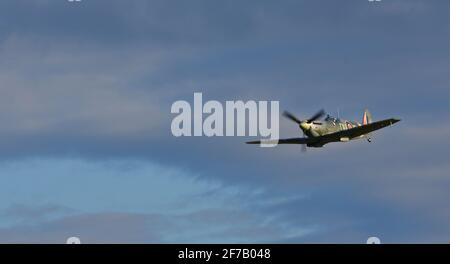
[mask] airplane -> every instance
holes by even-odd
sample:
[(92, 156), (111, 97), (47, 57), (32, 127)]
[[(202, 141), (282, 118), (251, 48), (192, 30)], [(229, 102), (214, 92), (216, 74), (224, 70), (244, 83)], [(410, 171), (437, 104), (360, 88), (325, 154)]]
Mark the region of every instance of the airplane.
[(274, 140), (262, 140), (246, 142), (248, 144), (302, 144), (302, 151), (306, 151), (306, 147), (313, 147), (317, 148), (322, 147), (326, 144), (333, 142), (347, 142), (351, 140), (364, 139), (371, 143), (370, 132), (392, 125), (400, 121), (400, 119), (392, 118), (374, 122), (372, 122), (372, 117), (369, 111), (366, 109), (363, 115), (362, 123), (347, 120), (343, 120), (327, 115), (325, 119), (321, 121), (320, 119), (325, 115), (325, 111), (322, 109), (308, 119), (302, 120), (299, 119), (292, 114), (286, 111), (282, 114), (288, 119), (298, 124), (303, 133), (303, 137)]

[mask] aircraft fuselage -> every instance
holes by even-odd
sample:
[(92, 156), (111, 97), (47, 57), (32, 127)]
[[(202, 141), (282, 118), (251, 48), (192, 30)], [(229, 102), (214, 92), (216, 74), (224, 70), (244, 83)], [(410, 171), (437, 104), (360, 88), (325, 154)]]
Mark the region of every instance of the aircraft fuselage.
[[(314, 121), (310, 123), (304, 122), (299, 124), (300, 130), (301, 128), (306, 136), (310, 137), (318, 137), (349, 129), (363, 125), (360, 123), (355, 121), (343, 120), (338, 118), (330, 117), (332, 116), (327, 116), (326, 120)], [(365, 135), (361, 135), (353, 138), (345, 137), (341, 138), (340, 141), (344, 142), (356, 139), (369, 138)], [(308, 144), (308, 146), (313, 147), (320, 147), (323, 145)]]

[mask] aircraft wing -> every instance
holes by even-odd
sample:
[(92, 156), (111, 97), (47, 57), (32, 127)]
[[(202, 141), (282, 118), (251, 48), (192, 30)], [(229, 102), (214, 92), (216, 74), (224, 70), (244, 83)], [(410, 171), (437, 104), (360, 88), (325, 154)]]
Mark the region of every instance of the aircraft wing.
[(274, 140), (262, 140), (246, 142), (248, 144), (318, 144), (326, 144), (330, 142), (336, 141), (340, 141), (341, 138), (353, 138), (370, 133), (371, 132), (385, 127), (391, 125), (400, 121), (400, 119), (392, 119), (388, 119), (375, 122), (345, 130), (322, 136), (306, 138), (307, 137), (299, 138), (294, 138)]
[(328, 142), (334, 141), (338, 141), (342, 138), (354, 138), (371, 132), (385, 127), (391, 125), (400, 121), (400, 119), (396, 119), (392, 118), (375, 122), (345, 130), (326, 135), (320, 137), (322, 142), (323, 141)]
[(264, 140), (245, 142), (248, 144), (306, 144), (316, 142), (316, 139), (312, 138), (308, 138), (304, 137), (305, 138), (291, 138), (287, 139), (271, 140)]

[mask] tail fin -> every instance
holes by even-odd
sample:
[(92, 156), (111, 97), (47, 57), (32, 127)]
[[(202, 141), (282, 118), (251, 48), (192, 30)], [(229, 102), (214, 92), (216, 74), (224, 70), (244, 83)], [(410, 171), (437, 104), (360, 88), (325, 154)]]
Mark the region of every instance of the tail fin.
[(363, 125), (366, 125), (372, 122), (372, 118), (371, 114), (368, 109), (365, 109), (362, 122)]
[[(362, 125), (366, 125), (372, 122), (372, 116), (368, 109), (365, 109), (363, 116)], [(370, 141), (371, 143), (371, 134), (369, 133), (370, 134), (366, 134), (365, 137), (369, 143)]]

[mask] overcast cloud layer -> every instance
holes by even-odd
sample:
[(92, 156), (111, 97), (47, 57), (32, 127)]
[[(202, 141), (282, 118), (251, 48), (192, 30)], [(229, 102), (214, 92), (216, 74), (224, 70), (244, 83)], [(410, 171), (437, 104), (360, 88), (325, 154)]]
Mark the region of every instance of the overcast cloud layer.
[[(343, 1), (202, 1), (84, 0), (80, 3), (55, 0), (3, 0), (0, 6), (0, 242), (63, 242), (68, 236), (79, 235), (84, 242), (363, 242), (370, 236), (378, 236), (384, 242), (450, 242), (450, 176), (449, 172), (450, 126), (448, 119), (450, 91), (450, 4), (444, 1), (384, 0), (380, 3), (357, 0)], [(203, 92), (204, 100), (280, 100), (280, 106), (304, 119), (323, 107), (333, 115), (339, 108), (341, 117), (360, 120), (364, 108), (369, 107), (375, 119), (397, 117), (403, 120), (394, 126), (375, 133), (372, 144), (365, 141), (328, 145), (322, 149), (311, 149), (304, 155), (297, 146), (283, 146), (267, 149), (242, 144), (249, 138), (238, 137), (206, 138), (175, 138), (170, 133), (171, 105), (176, 100), (193, 101), (193, 92)], [(282, 138), (300, 135), (298, 127), (283, 118), (280, 124)]]

